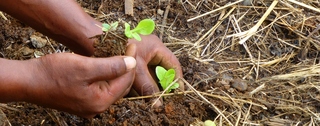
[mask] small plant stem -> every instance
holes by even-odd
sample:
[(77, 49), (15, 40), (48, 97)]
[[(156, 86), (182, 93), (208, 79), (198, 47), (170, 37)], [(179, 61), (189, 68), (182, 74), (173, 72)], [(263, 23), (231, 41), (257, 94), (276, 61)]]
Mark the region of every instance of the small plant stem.
[(135, 28), (129, 31), (131, 31), (133, 33), (137, 31), (141, 29), (139, 28)]

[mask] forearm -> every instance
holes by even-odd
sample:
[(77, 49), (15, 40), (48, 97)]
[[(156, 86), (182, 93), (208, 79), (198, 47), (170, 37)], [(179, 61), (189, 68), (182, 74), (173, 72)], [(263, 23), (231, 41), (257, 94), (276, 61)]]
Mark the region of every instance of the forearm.
[(80, 54), (89, 56), (93, 54), (94, 50), (93, 45), (93, 41), (89, 39), (89, 38), (102, 33), (102, 29), (95, 25), (101, 25), (101, 23), (95, 20), (83, 11), (83, 9), (73, 0), (64, 0), (60, 1), (54, 0), (9, 0), (7, 1), (0, 1), (0, 9), (5, 12), (20, 20), (30, 26), (44, 34), (67, 46), (73, 51)]
[(24, 99), (28, 94), (28, 89), (29, 83), (33, 75), (31, 71), (32, 70), (34, 65), (32, 65), (30, 60), (26, 61), (10, 60), (0, 58), (0, 93), (1, 97), (0, 98), (0, 102), (9, 102), (18, 101), (22, 101), (26, 100)]

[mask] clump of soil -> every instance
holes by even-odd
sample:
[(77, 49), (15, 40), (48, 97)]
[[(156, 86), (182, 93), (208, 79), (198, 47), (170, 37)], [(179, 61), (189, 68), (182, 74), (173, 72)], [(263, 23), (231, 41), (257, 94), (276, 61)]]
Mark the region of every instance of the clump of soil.
[(96, 57), (107, 57), (123, 55), (125, 54), (126, 46), (127, 42), (125, 36), (122, 34), (110, 33), (106, 32), (105, 34), (96, 36), (90, 39), (94, 39), (94, 46), (95, 50), (94, 55)]
[[(319, 86), (320, 79), (319, 74), (320, 68), (319, 61), (320, 57), (319, 32), (317, 26), (320, 22), (318, 13), (311, 9), (286, 1), (279, 1), (256, 32), (243, 44), (238, 44), (243, 36), (236, 36), (241, 32), (251, 29), (262, 17), (273, 1), (252, 1), (252, 5), (235, 4), (235, 6), (224, 7), (234, 1), (200, 0), (179, 1), (175, 0), (168, 1), (162, 0), (134, 0), (134, 16), (124, 15), (124, 1), (114, 0), (96, 1), (88, 0), (78, 0), (81, 6), (85, 8), (87, 12), (101, 22), (108, 22), (123, 21), (128, 22), (133, 26), (142, 19), (149, 18), (153, 19), (157, 25), (154, 33), (158, 35), (169, 49), (178, 57), (182, 67), (185, 79), (197, 92), (192, 91), (178, 92), (163, 97), (164, 103), (162, 107), (155, 109), (150, 107), (151, 103), (141, 99), (135, 99), (125, 98), (115, 103), (104, 113), (100, 114), (90, 121), (70, 114), (45, 108), (27, 103), (8, 103), (8, 107), (20, 109), (18, 111), (10, 109), (2, 109), (12, 125), (142, 125), (202, 125), (197, 123), (208, 119), (215, 120), (222, 125), (318, 125), (320, 93)], [(33, 58), (33, 53), (26, 53), (25, 48), (48, 54), (55, 52), (55, 50), (68, 51), (65, 47), (52, 41), (42, 48), (35, 48), (28, 41), (33, 33), (32, 29), (9, 17), (9, 21), (0, 20), (0, 29), (3, 34), (0, 39), (5, 42), (1, 44), (0, 57), (23, 60)], [(126, 42), (118, 33), (112, 34), (108, 32), (107, 36), (97, 36), (95, 46), (96, 50), (95, 57), (104, 57), (124, 54)], [(319, 3), (312, 1), (301, 1), (309, 6), (320, 7)], [(221, 9), (188, 22), (192, 18), (214, 10)]]

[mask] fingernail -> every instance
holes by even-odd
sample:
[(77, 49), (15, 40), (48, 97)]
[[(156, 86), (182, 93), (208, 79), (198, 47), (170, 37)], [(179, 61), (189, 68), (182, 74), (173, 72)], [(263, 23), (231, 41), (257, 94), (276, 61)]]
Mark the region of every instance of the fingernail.
[(155, 101), (153, 108), (157, 108), (161, 106), (162, 106), (162, 102), (159, 100), (153, 100), (154, 103)]
[(133, 69), (136, 65), (136, 60), (132, 57), (126, 57), (125, 56), (124, 61), (126, 65), (127, 70), (129, 70)]

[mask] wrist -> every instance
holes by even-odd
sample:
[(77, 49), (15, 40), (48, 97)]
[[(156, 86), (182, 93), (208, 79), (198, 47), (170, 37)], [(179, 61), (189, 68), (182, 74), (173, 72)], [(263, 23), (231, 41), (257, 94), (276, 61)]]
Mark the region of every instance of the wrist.
[(8, 102), (25, 101), (29, 94), (28, 93), (29, 88), (32, 86), (29, 80), (33, 78), (33, 74), (29, 74), (33, 72), (29, 71), (34, 68), (30, 61), (26, 61), (10, 60), (0, 58), (0, 93), (1, 97), (0, 98), (0, 102)]
[(89, 56), (94, 53), (93, 41), (88, 38), (101, 34), (102, 34), (102, 29), (95, 25), (96, 24), (101, 25), (101, 23), (95, 20), (89, 15), (73, 0), (65, 0), (57, 2), (56, 0), (31, 0), (27, 1), (15, 0), (9, 1), (0, 1), (0, 9), (5, 12), (18, 19), (42, 33), (59, 42), (67, 46), (76, 53)]

